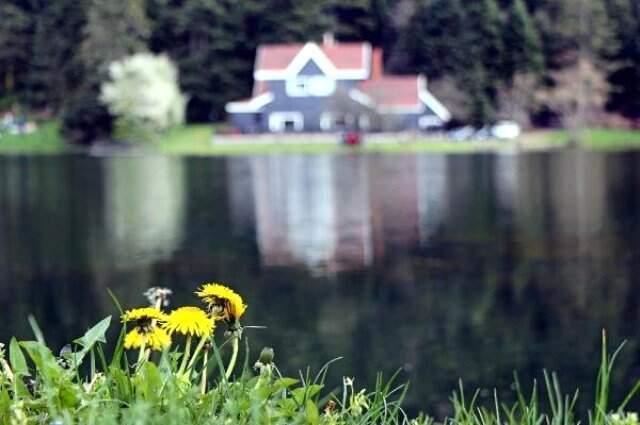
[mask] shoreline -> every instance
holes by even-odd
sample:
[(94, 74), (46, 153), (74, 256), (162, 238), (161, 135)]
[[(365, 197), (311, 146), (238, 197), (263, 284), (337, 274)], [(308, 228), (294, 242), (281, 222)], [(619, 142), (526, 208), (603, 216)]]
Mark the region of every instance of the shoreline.
[(213, 125), (189, 125), (171, 130), (159, 137), (158, 143), (131, 145), (101, 143), (86, 147), (69, 145), (62, 139), (57, 122), (43, 123), (35, 133), (22, 136), (3, 135), (0, 139), (0, 155), (85, 154), (92, 156), (155, 154), (197, 156), (257, 155), (272, 154), (348, 154), (352, 153), (395, 154), (427, 153), (448, 154), (488, 153), (507, 154), (552, 151), (560, 149), (577, 148), (589, 151), (620, 151), (640, 149), (640, 131), (591, 129), (584, 131), (582, 142), (570, 145), (568, 132), (558, 130), (539, 130), (525, 133), (516, 140), (489, 140), (455, 141), (435, 135), (431, 137), (419, 133), (363, 134), (363, 144), (356, 146), (347, 146), (340, 144), (340, 134), (306, 134), (302, 133), (282, 135), (265, 134), (259, 135), (217, 135)]

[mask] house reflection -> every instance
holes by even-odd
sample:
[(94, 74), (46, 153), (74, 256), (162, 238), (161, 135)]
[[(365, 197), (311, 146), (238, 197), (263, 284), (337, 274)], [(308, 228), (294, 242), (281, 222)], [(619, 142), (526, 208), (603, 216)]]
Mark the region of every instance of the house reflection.
[(316, 270), (330, 272), (361, 269), (396, 252), (406, 252), (438, 228), (442, 213), (442, 197), (447, 178), (441, 172), (446, 166), (446, 157), (344, 155), (340, 156), (271, 156), (229, 159), (227, 165), (230, 213), (233, 229), (236, 234), (254, 234), (264, 266), (288, 266), (298, 264)]

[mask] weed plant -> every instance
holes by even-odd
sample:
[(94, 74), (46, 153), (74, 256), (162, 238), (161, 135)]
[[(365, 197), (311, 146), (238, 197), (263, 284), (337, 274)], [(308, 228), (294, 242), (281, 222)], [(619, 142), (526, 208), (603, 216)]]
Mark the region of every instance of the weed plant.
[[(247, 307), (239, 294), (221, 284), (205, 284), (196, 293), (204, 303), (203, 308), (188, 305), (165, 313), (171, 291), (154, 287), (147, 293), (151, 306), (122, 311), (117, 303), (123, 325), (113, 352), (108, 356), (104, 353), (105, 336), (111, 324), (112, 317), (105, 318), (55, 356), (47, 346), (42, 333), (34, 320), (30, 319), (35, 337), (33, 341), (11, 340), (7, 347), (0, 344), (0, 425), (100, 425), (293, 424), (322, 424), (326, 425), (381, 424), (434, 425), (434, 420), (424, 414), (410, 420), (400, 406), (407, 386), (392, 386), (393, 376), (386, 384), (379, 375), (374, 390), (356, 389), (352, 378), (344, 378), (342, 388), (328, 393), (324, 387), (330, 361), (316, 375), (307, 370), (296, 378), (283, 377), (275, 364), (273, 349), (264, 348), (256, 362), (250, 361), (249, 350), (245, 344), (243, 360), (238, 362), (243, 330), (240, 320)], [(512, 405), (501, 404), (494, 392), (493, 405), (487, 406), (478, 404), (478, 391), (468, 400), (462, 386), (452, 397), (453, 416), (442, 421), (442, 425), (581, 425), (575, 410), (578, 392), (568, 395), (562, 392), (555, 374), (545, 373), (544, 395), (549, 408), (543, 411), (538, 390), (535, 385), (530, 395), (525, 396), (516, 378), (517, 402)], [(593, 409), (585, 415), (589, 425), (640, 425), (637, 414), (625, 409), (640, 387), (638, 382), (619, 406), (611, 407), (609, 397), (611, 371), (619, 350), (609, 356), (603, 333), (602, 359), (598, 373)]]

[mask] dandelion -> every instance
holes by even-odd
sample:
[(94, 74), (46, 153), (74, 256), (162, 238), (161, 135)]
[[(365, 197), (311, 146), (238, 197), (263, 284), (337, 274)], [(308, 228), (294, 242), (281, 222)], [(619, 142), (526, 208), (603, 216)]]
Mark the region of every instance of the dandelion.
[(155, 326), (150, 329), (147, 329), (136, 327), (125, 336), (124, 345), (124, 349), (140, 348), (147, 347), (153, 350), (160, 351), (171, 344), (171, 338), (164, 329)]
[[(213, 332), (215, 324), (214, 319), (209, 317), (206, 312), (197, 307), (188, 306), (176, 309), (168, 315), (164, 327), (170, 334), (179, 333), (187, 336), (184, 352), (178, 374), (183, 374), (189, 363), (189, 370), (193, 365), (199, 353), (207, 340)], [(190, 362), (187, 361), (191, 355), (191, 345), (192, 337), (200, 337), (200, 342), (194, 352)]]
[(207, 304), (209, 311), (215, 318), (225, 320), (228, 322), (235, 322), (243, 315), (247, 307), (244, 303), (241, 296), (231, 289), (223, 285), (216, 283), (206, 283), (195, 293), (199, 297)]
[(178, 333), (189, 336), (205, 337), (212, 334), (214, 327), (214, 320), (207, 316), (206, 312), (199, 308), (190, 306), (176, 309), (167, 316), (166, 321), (163, 326), (170, 334)]
[(224, 285), (216, 283), (208, 283), (202, 285), (201, 289), (195, 293), (199, 297), (207, 304), (209, 313), (215, 319), (223, 320), (232, 325), (232, 355), (225, 374), (228, 380), (231, 375), (236, 363), (239, 347), (239, 341), (242, 329), (239, 325), (239, 320), (246, 310), (247, 306), (244, 303), (241, 296), (231, 289)]
[(162, 322), (166, 321), (166, 314), (162, 312), (158, 309), (153, 307), (145, 307), (141, 308), (138, 308), (126, 311), (121, 318), (123, 323), (130, 322), (136, 322), (136, 326), (150, 325), (152, 321)]
[(127, 310), (121, 317), (123, 323), (133, 322), (135, 327), (125, 336), (124, 345), (124, 349), (130, 349), (139, 348), (140, 352), (139, 361), (144, 357), (146, 347), (152, 350), (159, 351), (167, 347), (171, 344), (171, 340), (166, 331), (157, 326), (160, 323), (164, 323), (168, 317), (157, 308), (148, 307)]

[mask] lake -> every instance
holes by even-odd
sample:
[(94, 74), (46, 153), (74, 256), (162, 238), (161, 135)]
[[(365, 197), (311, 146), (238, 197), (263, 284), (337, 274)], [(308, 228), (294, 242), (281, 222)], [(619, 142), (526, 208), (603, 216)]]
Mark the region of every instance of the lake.
[(566, 392), (581, 387), (585, 403), (591, 401), (602, 329), (606, 329), (612, 346), (628, 340), (615, 372), (618, 391), (630, 385), (640, 372), (640, 153), (606, 154), (571, 150), (548, 153), (455, 155), (286, 155), (216, 158), (193, 158), (154, 156), (0, 156), (0, 342), (12, 336), (32, 337), (26, 318), (32, 313), (44, 329), (47, 339), (57, 350), (104, 316), (118, 313), (108, 293), (110, 288), (126, 308), (144, 304), (142, 294), (149, 286), (166, 286), (174, 289), (173, 305), (197, 302), (192, 293), (201, 282), (222, 281), (239, 290), (249, 305), (244, 324), (268, 327), (246, 331), (254, 360), (263, 345), (274, 346), (279, 369), (290, 376), (308, 365), (316, 370), (335, 357), (344, 357), (332, 366), (331, 385), (339, 385), (341, 375), (356, 376), (356, 383), (370, 388), (379, 369), (389, 375), (400, 368), (399, 382), (411, 381), (406, 405), (409, 410), (425, 409), (441, 418), (449, 412), (448, 399), (462, 377), (469, 392), (482, 387), (481, 397), (490, 400), (493, 386), (509, 399), (514, 370), (527, 389), (544, 368), (558, 371)]

